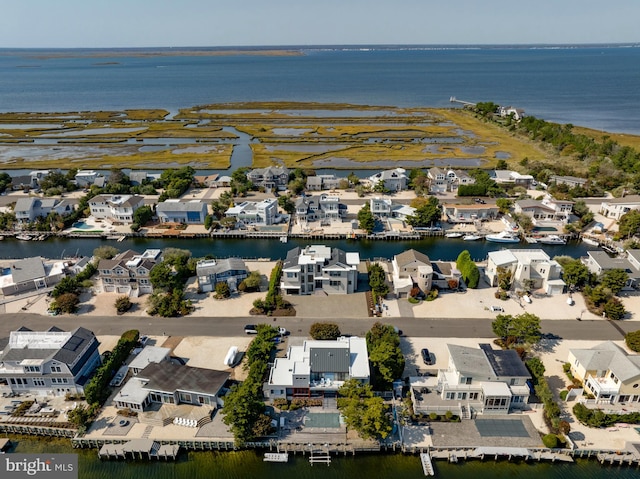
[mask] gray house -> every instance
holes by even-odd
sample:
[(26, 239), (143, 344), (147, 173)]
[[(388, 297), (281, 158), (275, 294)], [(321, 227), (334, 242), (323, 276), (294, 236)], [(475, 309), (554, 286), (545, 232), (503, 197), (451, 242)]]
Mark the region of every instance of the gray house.
[(33, 257), (15, 261), (5, 273), (0, 275), (0, 291), (6, 296), (17, 294), (48, 288), (53, 286), (66, 276), (64, 263), (61, 261), (49, 263), (45, 262), (41, 257)]
[(359, 253), (355, 252), (347, 253), (339, 249), (321, 245), (310, 245), (303, 249), (297, 248), (289, 251), (283, 265), (281, 285), (281, 290), (288, 294), (296, 294), (305, 295), (320, 292), (327, 294), (347, 294), (354, 293), (357, 289)]
[(24, 327), (10, 333), (9, 342), (0, 354), (0, 380), (5, 380), (12, 393), (19, 394), (28, 393), (41, 396), (62, 395), (84, 391), (84, 386), (93, 370), (100, 364), (99, 343), (92, 332), (84, 328), (77, 328), (70, 332), (53, 327), (45, 331), (33, 331)]
[(243, 260), (239, 258), (229, 258), (220, 260), (203, 260), (198, 262), (196, 268), (196, 272), (199, 290), (206, 292), (214, 291), (216, 283), (225, 282), (228, 284), (231, 291), (235, 291), (239, 283), (248, 277), (249, 272)]
[(199, 200), (183, 201), (175, 199), (170, 199), (160, 203), (156, 207), (156, 215), (161, 223), (203, 224), (208, 212), (208, 208), (207, 203)]
[(247, 173), (247, 178), (251, 181), (254, 186), (263, 187), (269, 189), (282, 190), (286, 189), (289, 178), (289, 173), (288, 168), (271, 166), (266, 168), (258, 168)]

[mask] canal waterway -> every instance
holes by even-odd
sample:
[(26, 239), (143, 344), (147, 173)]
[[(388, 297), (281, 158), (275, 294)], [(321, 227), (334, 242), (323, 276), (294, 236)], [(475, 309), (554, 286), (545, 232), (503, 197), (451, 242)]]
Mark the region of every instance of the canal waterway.
[(359, 252), (362, 259), (390, 258), (408, 249), (415, 249), (427, 255), (433, 260), (455, 260), (461, 251), (468, 250), (472, 258), (477, 261), (485, 260), (489, 252), (504, 249), (542, 248), (552, 257), (559, 255), (566, 255), (576, 258), (586, 255), (587, 250), (596, 248), (577, 241), (570, 242), (566, 245), (529, 245), (523, 242), (516, 244), (502, 244), (483, 241), (472, 242), (440, 237), (429, 237), (418, 240), (391, 241), (383, 240), (309, 240), (298, 238), (291, 238), (286, 244), (276, 239), (234, 239), (212, 238), (181, 239), (153, 238), (131, 238), (123, 241), (105, 240), (98, 238), (68, 238), (57, 237), (42, 241), (23, 241), (7, 238), (0, 243), (0, 258), (7, 259), (41, 256), (49, 258), (61, 258), (79, 256), (90, 256), (97, 247), (107, 245), (113, 246), (120, 250), (133, 249), (139, 251), (152, 248), (163, 249), (168, 247), (186, 249), (190, 250), (195, 258), (210, 255), (221, 258), (230, 257), (284, 259), (289, 250), (311, 244), (324, 244), (351, 252)]
[[(96, 449), (72, 449), (68, 440), (18, 437), (14, 452), (23, 453), (45, 452), (50, 453), (77, 453), (79, 457), (79, 479), (141, 479), (151, 477), (158, 479), (244, 479), (252, 478), (277, 479), (284, 477), (299, 479), (415, 479), (424, 478), (418, 455), (392, 454), (364, 454), (334, 457), (329, 466), (318, 464), (311, 466), (308, 461), (308, 456), (290, 456), (289, 462), (284, 464), (262, 462), (262, 452), (253, 451), (181, 453), (176, 462), (116, 461), (100, 461)], [(600, 479), (615, 477), (619, 479), (638, 478), (638, 469), (631, 467), (601, 466), (596, 460), (580, 460), (574, 464), (539, 462), (512, 462), (487, 460), (462, 462), (452, 464), (442, 461), (435, 461), (436, 477), (462, 479)]]

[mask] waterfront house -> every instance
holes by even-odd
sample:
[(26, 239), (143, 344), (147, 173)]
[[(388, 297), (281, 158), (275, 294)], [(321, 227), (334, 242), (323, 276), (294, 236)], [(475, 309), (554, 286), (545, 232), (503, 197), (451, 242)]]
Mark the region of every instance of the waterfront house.
[(283, 268), (280, 289), (286, 294), (295, 294), (306, 295), (318, 292), (328, 294), (351, 294), (357, 290), (358, 268), (360, 262), (359, 253), (355, 252), (346, 253), (342, 250), (322, 245), (309, 245), (303, 249), (298, 247), (289, 251), (283, 264)]
[(562, 273), (562, 267), (545, 252), (541, 249), (505, 249), (488, 253), (485, 275), (490, 285), (494, 287), (498, 286), (498, 276), (501, 269), (510, 271), (512, 276), (512, 289), (530, 291), (537, 290), (543, 294), (552, 295), (562, 294), (566, 283), (561, 279)]
[(295, 212), (297, 220), (301, 223), (319, 220), (322, 222), (341, 222), (346, 213), (347, 207), (341, 203), (339, 196), (324, 194), (318, 196), (302, 196), (296, 199), (295, 204)]
[(510, 106), (502, 107), (504, 106), (499, 106), (497, 112), (500, 117), (507, 117), (513, 115), (513, 120), (520, 121), (526, 115), (524, 109), (514, 107)]
[(622, 348), (611, 341), (607, 341), (588, 349), (570, 349), (568, 359), (571, 373), (574, 377), (582, 382), (585, 392), (595, 397), (592, 401), (586, 400), (597, 404), (615, 404), (640, 403), (640, 355), (628, 353)]
[(289, 172), (287, 168), (283, 167), (270, 166), (265, 168), (256, 168), (247, 173), (247, 177), (255, 187), (262, 187), (271, 190), (285, 190), (287, 187), (289, 179)]
[(531, 380), (531, 375), (515, 350), (494, 350), (490, 344), (480, 344), (478, 348), (447, 344), (449, 359), (447, 369), (439, 369), (436, 377), (410, 377), (410, 390), (415, 414), (445, 413), (451, 411), (463, 418), (470, 418), (477, 414), (506, 414), (513, 410), (523, 409), (529, 400), (530, 391), (527, 381)]
[(117, 409), (129, 409), (140, 413), (149, 408), (152, 404), (161, 405), (179, 405), (202, 406), (207, 408), (207, 415), (210, 410), (222, 405), (220, 398), (230, 374), (223, 371), (193, 367), (178, 364), (169, 361), (151, 362), (135, 376), (128, 380), (112, 401)]
[(94, 197), (89, 200), (89, 204), (91, 215), (98, 220), (107, 220), (113, 223), (126, 224), (131, 224), (134, 220), (134, 214), (137, 209), (144, 205), (144, 197), (137, 195), (116, 195), (102, 194)]
[(31, 257), (12, 262), (9, 268), (3, 270), (0, 276), (0, 290), (4, 296), (7, 296), (45, 289), (52, 288), (66, 276), (64, 262), (60, 261), (45, 261), (40, 257)]
[(393, 257), (392, 264), (392, 273), (394, 294), (399, 298), (407, 297), (413, 288), (418, 288), (424, 295), (431, 290), (432, 284), (433, 268), (430, 260), (428, 256), (413, 249), (410, 249)]
[(101, 177), (104, 178), (102, 174), (99, 173), (94, 170), (78, 170), (75, 176), (75, 180), (76, 184), (79, 188), (88, 188), (96, 183), (97, 178)]
[(564, 223), (568, 222), (572, 213), (574, 202), (565, 200), (558, 200), (549, 195), (545, 195), (541, 201), (531, 199), (527, 199), (516, 201), (514, 208), (515, 214), (523, 214), (532, 218), (534, 225), (541, 221), (559, 221)]
[(53, 326), (45, 331), (34, 331), (24, 327), (10, 333), (8, 343), (0, 354), (0, 380), (5, 381), (12, 394), (31, 394), (35, 396), (63, 396), (69, 393), (83, 393), (85, 385), (93, 370), (100, 364), (99, 343), (92, 331), (80, 327), (68, 332)]
[(623, 290), (632, 290), (637, 288), (640, 283), (640, 270), (638, 260), (638, 254), (640, 250), (629, 250), (627, 258), (617, 256), (613, 257), (609, 256), (605, 251), (599, 250), (589, 250), (586, 257), (580, 258), (591, 273), (600, 276), (605, 272), (610, 270), (619, 269), (624, 271), (628, 274), (628, 279)]
[(198, 200), (181, 201), (177, 199), (168, 199), (156, 205), (156, 215), (161, 223), (203, 224), (208, 213), (208, 206), (206, 202)]
[(468, 185), (475, 184), (476, 179), (463, 170), (448, 170), (447, 175), (447, 179), (448, 187), (450, 191), (457, 189), (461, 185)]
[(430, 181), (430, 193), (434, 194), (445, 193), (448, 188), (447, 177), (444, 171), (437, 167), (433, 167), (428, 169), (427, 175)]
[(74, 211), (75, 207), (71, 200), (65, 199), (60, 200), (52, 198), (26, 197), (28, 198), (18, 198), (14, 207), (14, 213), (17, 220), (21, 223), (26, 223), (34, 221), (38, 217), (45, 217), (54, 212), (64, 216), (70, 214)]
[(22, 175), (16, 176), (11, 178), (11, 191), (17, 191), (21, 190), (24, 191), (28, 191), (31, 189), (38, 189), (38, 184), (36, 179), (29, 175)]
[(305, 340), (301, 346), (297, 345), (290, 345), (285, 358), (276, 358), (270, 370), (268, 380), (264, 383), (263, 390), (264, 396), (269, 399), (284, 398), (290, 399), (315, 397), (336, 398), (338, 389), (349, 379), (355, 379), (364, 384), (368, 384), (370, 379), (370, 372), (367, 347), (365, 338), (352, 336), (353, 337), (341, 337), (334, 341), (326, 340)]
[(209, 175), (195, 175), (193, 181), (195, 186), (202, 188), (210, 188), (218, 186), (217, 182), (219, 178), (220, 174), (213, 174)]
[(199, 291), (206, 292), (213, 292), (217, 283), (226, 282), (232, 292), (237, 290), (237, 286), (249, 276), (249, 271), (242, 259), (238, 258), (228, 258), (226, 259), (218, 259), (202, 260), (197, 263), (196, 268), (196, 273)]
[(333, 190), (338, 188), (343, 178), (339, 178), (332, 174), (318, 174), (320, 175), (309, 176), (307, 177), (306, 186), (306, 190), (312, 191)]
[(246, 225), (267, 226), (275, 224), (278, 218), (277, 209), (278, 207), (277, 200), (273, 198), (269, 198), (258, 202), (245, 201), (230, 207), (225, 213), (226, 217), (234, 217), (238, 223)]
[(148, 294), (153, 292), (153, 288), (149, 276), (151, 270), (160, 260), (161, 250), (157, 249), (148, 249), (142, 255), (132, 250), (128, 250), (119, 254), (112, 259), (103, 259), (98, 262), (98, 279), (96, 285), (98, 290), (105, 293), (110, 292), (136, 297), (142, 294)]
[(622, 216), (632, 210), (640, 210), (640, 195), (628, 195), (621, 198), (613, 198), (605, 200), (601, 203), (600, 212), (603, 216), (619, 221)]
[(443, 204), (443, 210), (448, 222), (453, 223), (472, 223), (479, 220), (484, 221), (493, 220), (498, 216), (499, 210), (498, 206), (492, 205), (475, 203), (467, 205), (457, 204)]
[(374, 188), (377, 184), (382, 183), (385, 189), (394, 192), (401, 191), (407, 189), (408, 179), (403, 168), (398, 168), (391, 170), (387, 170), (374, 174), (367, 179)]
[(415, 208), (408, 205), (394, 203), (391, 199), (387, 198), (374, 197), (370, 199), (370, 209), (373, 215), (379, 219), (396, 218), (400, 220), (405, 221), (409, 216), (413, 216), (415, 213)]

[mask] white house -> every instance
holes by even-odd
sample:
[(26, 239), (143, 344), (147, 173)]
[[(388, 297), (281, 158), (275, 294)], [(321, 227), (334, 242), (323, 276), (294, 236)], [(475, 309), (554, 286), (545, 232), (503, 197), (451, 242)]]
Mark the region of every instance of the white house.
[(443, 414), (447, 411), (451, 411), (463, 418), (471, 418), (475, 414), (507, 414), (513, 410), (523, 409), (529, 400), (530, 391), (527, 381), (531, 379), (531, 375), (515, 350), (494, 350), (490, 344), (480, 344), (478, 348), (447, 344), (449, 359), (447, 369), (439, 369), (436, 377), (410, 377), (412, 399), (415, 414), (428, 414), (433, 412)]
[(144, 197), (137, 195), (109, 195), (105, 194), (95, 196), (89, 200), (91, 215), (98, 219), (105, 219), (115, 223), (119, 223), (128, 224), (133, 223), (135, 210), (144, 205)]
[(97, 286), (103, 292), (114, 292), (135, 297), (141, 294), (148, 294), (153, 292), (153, 287), (150, 280), (150, 271), (160, 260), (161, 250), (157, 249), (148, 249), (141, 255), (132, 250), (128, 250), (119, 254), (112, 259), (103, 259), (99, 261), (98, 268), (98, 279)]
[(310, 191), (332, 190), (338, 188), (343, 178), (339, 178), (332, 174), (320, 174), (320, 175), (307, 176), (306, 189)]
[(63, 396), (68, 393), (82, 393), (91, 373), (100, 363), (99, 343), (93, 332), (81, 327), (77, 328), (72, 331), (64, 331), (56, 327), (52, 327), (45, 331), (34, 331), (22, 326), (19, 330), (10, 332), (8, 342), (0, 354), (0, 379), (6, 383), (11, 393), (18, 394), (31, 394), (37, 396)]
[(229, 258), (225, 259), (212, 259), (199, 261), (196, 266), (196, 273), (199, 291), (208, 292), (214, 291), (217, 283), (223, 282), (227, 283), (231, 291), (236, 291), (238, 284), (248, 277), (249, 271), (242, 259), (238, 258)]
[(44, 289), (53, 287), (66, 276), (64, 262), (60, 261), (45, 261), (40, 257), (31, 257), (12, 262), (9, 268), (3, 271), (0, 275), (0, 291), (6, 296)]
[(441, 169), (437, 167), (433, 167), (428, 170), (427, 175), (430, 180), (430, 192), (436, 194), (440, 193), (444, 193), (448, 190), (448, 185), (446, 173)]
[(317, 291), (321, 291), (327, 294), (351, 294), (357, 290), (358, 272), (358, 266), (360, 262), (359, 253), (355, 252), (346, 253), (342, 250), (322, 245), (310, 245), (302, 249), (298, 247), (289, 251), (283, 264), (282, 278), (280, 288), (284, 293), (305, 295), (312, 294)]
[(410, 291), (415, 287), (419, 288), (423, 293), (427, 293), (431, 290), (432, 284), (433, 268), (430, 260), (428, 256), (413, 249), (411, 249), (394, 256), (392, 262), (392, 273), (394, 292), (397, 297), (407, 297)]
[(608, 199), (601, 203), (600, 213), (606, 217), (614, 219), (617, 221), (625, 214), (632, 210), (640, 210), (640, 195), (629, 195), (624, 197)]
[(352, 337), (340, 337), (336, 341), (322, 340), (305, 340), (301, 346), (290, 346), (287, 353), (286, 357), (276, 359), (270, 371), (268, 380), (264, 383), (263, 390), (265, 397), (270, 399), (283, 398), (336, 397), (338, 389), (348, 380), (355, 379), (365, 384), (369, 384), (370, 372), (367, 348), (365, 337)]
[(591, 250), (587, 252), (587, 256), (582, 258), (582, 261), (591, 273), (600, 276), (607, 271), (617, 269), (621, 269), (627, 273), (628, 279), (623, 290), (632, 290), (637, 288), (640, 283), (640, 271), (638, 259), (640, 250), (629, 250), (627, 258), (619, 257), (610, 257), (605, 251), (599, 250)]
[(96, 181), (96, 179), (104, 176), (94, 170), (78, 170), (75, 176), (75, 181), (78, 187), (83, 188), (92, 186)]
[(235, 218), (240, 223), (248, 225), (254, 225), (267, 226), (277, 223), (277, 209), (278, 207), (277, 200), (273, 198), (269, 198), (258, 202), (245, 201), (231, 207), (226, 211), (225, 216)]
[(52, 211), (64, 216), (72, 213), (75, 208), (72, 202), (66, 199), (59, 200), (52, 198), (26, 197), (28, 198), (19, 198), (16, 202), (14, 209), (14, 213), (18, 221), (22, 223), (30, 222), (34, 221), (37, 217), (47, 217)]
[(485, 271), (486, 276), (491, 286), (498, 286), (498, 277), (500, 269), (504, 269), (510, 271), (512, 275), (512, 289), (519, 290), (541, 290), (544, 294), (551, 295), (563, 294), (565, 284), (561, 277), (563, 268), (545, 252), (541, 249), (506, 249), (488, 253), (487, 264)]

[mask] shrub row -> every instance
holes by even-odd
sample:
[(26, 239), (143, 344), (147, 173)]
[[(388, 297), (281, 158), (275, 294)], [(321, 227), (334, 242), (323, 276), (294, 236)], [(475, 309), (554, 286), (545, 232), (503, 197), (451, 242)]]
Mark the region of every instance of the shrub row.
[(535, 392), (539, 399), (543, 402), (545, 419), (552, 430), (558, 431), (560, 426), (560, 408), (554, 399), (553, 394), (544, 375), (545, 368), (542, 362), (537, 358), (532, 358), (526, 361), (526, 365), (532, 375)]
[(573, 407), (573, 411), (576, 417), (581, 423), (590, 427), (607, 427), (617, 423), (621, 423), (636, 424), (640, 423), (640, 412), (636, 412), (625, 414), (607, 414), (598, 409), (590, 409), (583, 404), (579, 403)]

